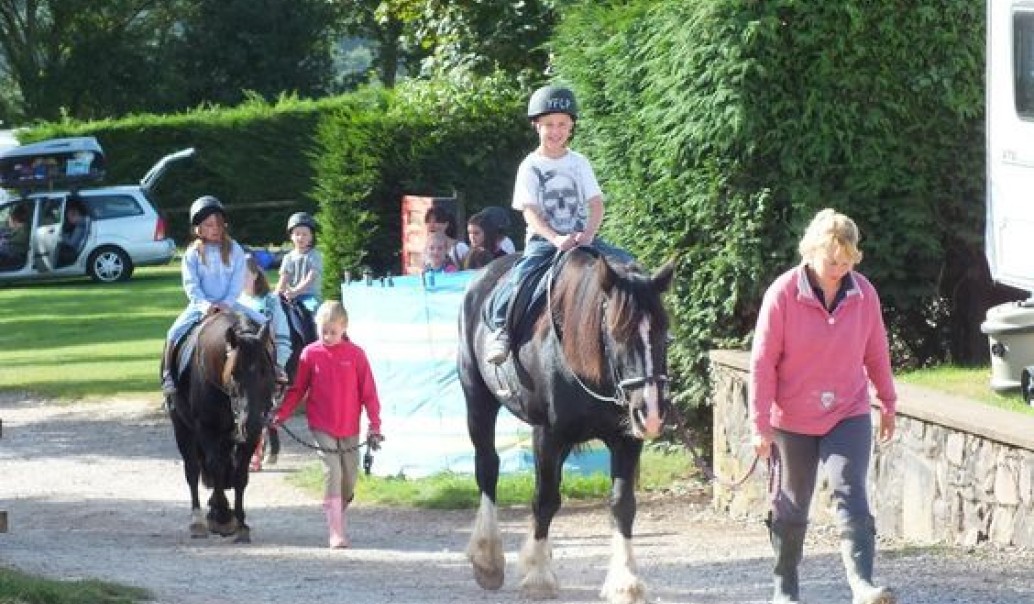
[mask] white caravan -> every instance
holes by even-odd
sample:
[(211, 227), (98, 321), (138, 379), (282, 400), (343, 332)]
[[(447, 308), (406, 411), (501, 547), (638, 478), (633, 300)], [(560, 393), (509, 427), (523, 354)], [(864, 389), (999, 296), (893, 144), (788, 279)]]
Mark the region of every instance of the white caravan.
[(982, 329), (990, 338), (992, 370), (991, 388), (1001, 391), (1019, 388), (1028, 401), (1034, 400), (1034, 261), (1034, 0), (987, 0), (986, 92), (987, 177), (986, 188), (986, 253), (992, 276), (998, 282), (1031, 292), (1032, 297), (1026, 301), (1001, 305), (989, 310)]
[(987, 29), (986, 120), (987, 132), (987, 211), (986, 252), (993, 277), (996, 281), (1034, 293), (1034, 0), (988, 0)]

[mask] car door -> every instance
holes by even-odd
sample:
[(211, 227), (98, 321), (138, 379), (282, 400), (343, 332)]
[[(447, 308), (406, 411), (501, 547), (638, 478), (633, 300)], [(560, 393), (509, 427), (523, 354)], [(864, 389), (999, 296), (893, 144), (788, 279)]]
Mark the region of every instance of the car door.
[(61, 237), (65, 198), (64, 196), (48, 196), (37, 198), (38, 212), (38, 221), (34, 231), (35, 235), (32, 247), (36, 253), (36, 260), (35, 265), (38, 270), (49, 272), (54, 270), (57, 265), (57, 250)]

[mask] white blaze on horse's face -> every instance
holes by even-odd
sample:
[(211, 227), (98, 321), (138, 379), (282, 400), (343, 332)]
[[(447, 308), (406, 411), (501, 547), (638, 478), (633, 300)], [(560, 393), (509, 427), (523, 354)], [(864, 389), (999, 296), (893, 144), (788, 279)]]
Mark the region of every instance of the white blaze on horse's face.
[[(659, 435), (661, 426), (660, 407), (660, 383), (656, 380), (651, 380), (645, 385), (643, 394), (646, 405), (646, 416), (644, 425), (647, 438), (655, 438)], [(650, 323), (647, 317), (643, 317), (640, 322), (639, 331), (644, 347), (645, 376), (655, 376), (650, 335)]]

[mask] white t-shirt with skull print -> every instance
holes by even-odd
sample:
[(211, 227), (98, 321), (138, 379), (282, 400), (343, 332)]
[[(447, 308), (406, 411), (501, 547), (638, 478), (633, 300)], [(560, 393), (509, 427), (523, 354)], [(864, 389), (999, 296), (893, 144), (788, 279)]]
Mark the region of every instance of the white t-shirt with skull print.
[(589, 213), (588, 200), (603, 195), (589, 161), (577, 151), (568, 150), (563, 157), (556, 159), (549, 158), (536, 150), (529, 154), (521, 163), (516, 176), (512, 207), (519, 212), (530, 206), (538, 206), (544, 218), (557, 233), (562, 235), (584, 231), (588, 223)]

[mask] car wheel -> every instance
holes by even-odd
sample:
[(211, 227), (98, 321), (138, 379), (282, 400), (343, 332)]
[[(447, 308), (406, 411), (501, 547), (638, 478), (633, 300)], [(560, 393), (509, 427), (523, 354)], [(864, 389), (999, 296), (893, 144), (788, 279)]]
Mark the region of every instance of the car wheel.
[(96, 250), (91, 254), (87, 267), (89, 276), (96, 282), (111, 283), (128, 280), (133, 272), (133, 265), (127, 254), (119, 248), (107, 247)]

